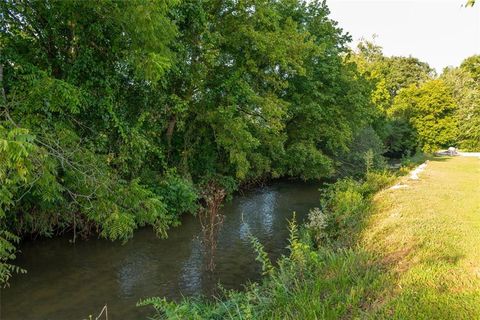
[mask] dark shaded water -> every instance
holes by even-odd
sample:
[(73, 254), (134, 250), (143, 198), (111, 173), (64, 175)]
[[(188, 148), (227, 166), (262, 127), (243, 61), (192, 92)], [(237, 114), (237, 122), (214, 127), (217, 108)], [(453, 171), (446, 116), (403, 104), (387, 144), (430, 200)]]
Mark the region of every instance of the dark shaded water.
[(240, 289), (248, 280), (258, 280), (260, 270), (248, 238), (250, 233), (259, 238), (273, 258), (278, 258), (285, 250), (288, 235), (287, 220), (291, 218), (293, 210), (297, 212), (297, 220), (303, 220), (309, 209), (318, 205), (319, 185), (294, 182), (278, 182), (273, 185), (253, 190), (242, 196), (237, 196), (222, 208), (225, 220), (220, 232), (215, 260), (216, 268), (214, 274), (205, 270), (208, 260), (205, 255), (201, 240), (201, 231), (198, 219), (190, 216), (185, 218), (181, 226), (170, 231), (168, 240), (158, 239), (149, 228), (136, 231), (134, 238), (125, 244), (95, 239), (70, 244), (67, 237), (34, 241), (23, 243), (16, 264), (28, 270), (28, 274), (15, 276), (10, 283), (10, 287), (1, 291), (0, 319), (50, 319), (54, 320), (85, 319), (90, 314), (98, 314), (104, 304), (108, 305), (109, 319), (141, 319), (150, 313), (149, 308), (134, 307), (140, 298), (155, 296), (164, 296), (170, 299), (179, 299), (183, 296), (214, 294), (219, 282), (226, 288)]

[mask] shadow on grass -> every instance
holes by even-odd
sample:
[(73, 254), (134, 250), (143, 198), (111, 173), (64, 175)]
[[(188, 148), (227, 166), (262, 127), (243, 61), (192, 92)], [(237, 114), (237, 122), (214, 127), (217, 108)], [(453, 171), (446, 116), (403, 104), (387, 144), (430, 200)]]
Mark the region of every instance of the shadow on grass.
[(444, 162), (452, 160), (452, 159), (456, 157), (449, 156), (437, 155), (431, 155), (426, 158), (427, 160), (437, 162)]

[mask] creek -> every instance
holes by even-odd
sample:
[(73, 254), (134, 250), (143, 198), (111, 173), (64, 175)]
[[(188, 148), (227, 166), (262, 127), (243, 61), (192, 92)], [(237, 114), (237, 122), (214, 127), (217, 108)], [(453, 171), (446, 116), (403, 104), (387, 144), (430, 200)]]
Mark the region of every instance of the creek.
[(15, 264), (29, 271), (25, 274), (15, 275), (10, 282), (10, 286), (1, 292), (0, 319), (47, 319), (52, 320), (87, 319), (90, 314), (96, 316), (106, 303), (110, 319), (143, 319), (153, 311), (146, 307), (135, 307), (140, 299), (155, 296), (178, 300), (185, 296), (203, 295), (211, 296), (217, 293), (219, 283), (226, 289), (242, 289), (247, 282), (260, 280), (260, 265), (256, 262), (249, 235), (253, 235), (259, 239), (273, 260), (287, 253), (288, 221), (296, 211), (297, 222), (301, 223), (310, 209), (319, 205), (319, 183), (308, 183), (292, 181), (278, 181), (267, 186), (255, 188), (241, 195), (234, 196), (232, 201), (225, 203), (221, 210), (225, 218), (218, 235), (218, 243), (214, 259), (216, 269), (212, 272), (206, 270), (207, 259), (201, 239), (202, 235), (200, 223), (195, 216), (184, 216), (182, 225), (169, 231), (168, 239), (158, 239), (149, 227), (138, 230), (132, 239), (124, 244), (95, 238), (71, 244), (69, 236), (23, 241)]

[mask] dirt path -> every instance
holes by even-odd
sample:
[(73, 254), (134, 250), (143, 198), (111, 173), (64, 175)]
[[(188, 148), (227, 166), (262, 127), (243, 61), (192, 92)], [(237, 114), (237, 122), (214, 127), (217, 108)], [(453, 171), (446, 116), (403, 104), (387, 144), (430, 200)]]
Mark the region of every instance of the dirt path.
[(458, 152), (458, 153), (460, 156), (471, 157), (480, 157), (480, 152)]

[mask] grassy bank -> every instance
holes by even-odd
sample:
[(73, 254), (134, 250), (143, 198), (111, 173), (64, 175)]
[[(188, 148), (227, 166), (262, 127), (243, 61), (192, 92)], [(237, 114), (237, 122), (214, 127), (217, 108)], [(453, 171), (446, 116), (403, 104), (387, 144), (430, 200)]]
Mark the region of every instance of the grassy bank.
[(375, 317), (380, 318), (411, 319), (480, 319), (480, 160), (476, 158), (455, 157), (457, 158), (438, 158), (431, 160), (418, 181), (403, 179), (408, 187), (396, 190), (385, 190), (377, 194), (374, 199), (375, 209), (363, 233), (363, 241), (364, 247), (380, 256), (394, 275), (393, 285), (389, 288), (389, 293), (381, 303)]
[[(420, 174), (420, 180), (409, 180), (407, 176), (398, 178), (386, 173), (369, 173), (362, 182), (345, 179), (334, 184), (325, 194), (319, 210), (312, 210), (309, 223), (300, 229), (291, 223), (290, 255), (280, 259), (277, 267), (273, 267), (258, 242), (254, 242), (265, 273), (264, 281), (260, 284), (249, 284), (244, 292), (227, 291), (218, 300), (188, 299), (178, 304), (158, 298), (148, 299), (143, 304), (152, 306), (156, 309), (155, 317), (163, 319), (394, 319), (472, 319), (480, 317), (480, 258), (480, 208), (478, 200), (480, 193), (480, 161), (476, 158), (435, 158), (430, 161), (425, 171)], [(388, 188), (398, 181), (408, 186), (398, 189)]]

